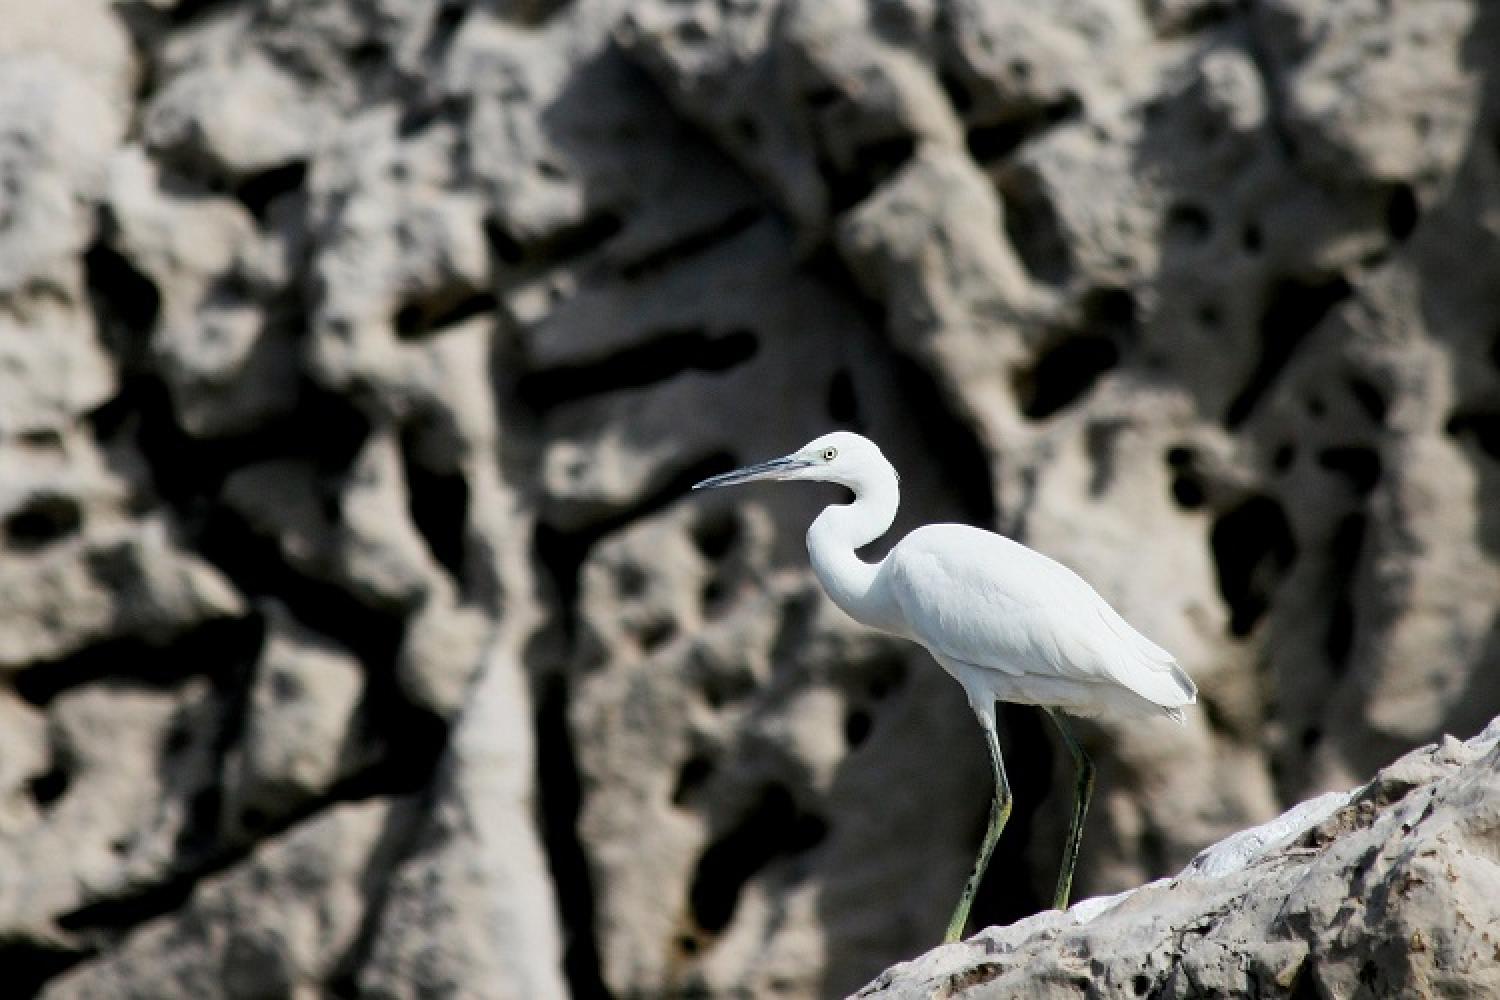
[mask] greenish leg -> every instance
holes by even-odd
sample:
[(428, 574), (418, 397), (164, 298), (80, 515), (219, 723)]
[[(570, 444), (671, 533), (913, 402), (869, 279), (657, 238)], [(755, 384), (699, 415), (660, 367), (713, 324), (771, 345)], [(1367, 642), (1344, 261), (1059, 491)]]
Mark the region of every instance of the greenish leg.
[(1054, 909), (1065, 910), (1068, 905), (1073, 877), (1079, 853), (1084, 822), (1094, 786), (1095, 766), (1075, 736), (1061, 713), (1053, 708), (1046, 708), (1047, 713), (1057, 727), (1074, 761), (1076, 769), (1075, 792), (1071, 824), (1065, 847), (1064, 857), (1054, 897)]
[(971, 906), (998, 840), (1010, 814), (1012, 798), (1003, 763), (993, 719), (981, 714), (980, 719), (992, 761), (995, 781), (995, 796), (992, 802), (989, 821), (974, 867), (944, 935), (944, 943), (956, 942), (962, 938)]

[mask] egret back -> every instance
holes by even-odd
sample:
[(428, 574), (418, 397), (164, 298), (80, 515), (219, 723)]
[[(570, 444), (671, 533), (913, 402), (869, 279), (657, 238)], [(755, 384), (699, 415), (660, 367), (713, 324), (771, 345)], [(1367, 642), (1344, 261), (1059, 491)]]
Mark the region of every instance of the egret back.
[(902, 610), (908, 635), (942, 659), (1005, 675), (997, 690), (1010, 693), (1008, 700), (1057, 705), (1078, 711), (1109, 710), (1120, 706), (1120, 687), (1178, 719), (1181, 707), (1195, 702), (1196, 688), (1171, 655), (1131, 627), (1087, 582), (1063, 565), (1001, 535), (959, 524), (936, 524), (917, 529), (897, 544), (882, 566), (881, 583)]

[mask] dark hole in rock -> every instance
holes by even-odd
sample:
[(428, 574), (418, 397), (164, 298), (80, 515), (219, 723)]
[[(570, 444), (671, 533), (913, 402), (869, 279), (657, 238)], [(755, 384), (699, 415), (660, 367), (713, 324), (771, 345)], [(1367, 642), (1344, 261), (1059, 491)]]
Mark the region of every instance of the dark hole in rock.
[(432, 555), (456, 581), (464, 582), (469, 500), (469, 488), (462, 472), (457, 469), (438, 471), (419, 460), (418, 433), (414, 425), (408, 425), (401, 433), (400, 446), (407, 487), (408, 509), (414, 525), (425, 540)]
[(544, 683), (534, 716), (536, 751), (537, 781), (544, 844), (565, 939), (564, 969), (571, 995), (578, 997), (608, 997), (603, 981), (594, 926), (595, 896), (588, 864), (577, 827), (582, 795), (580, 777), (567, 722), (569, 695), (566, 679), (555, 675)]
[(1087, 393), (1102, 375), (1114, 368), (1120, 361), (1120, 350), (1111, 338), (1090, 334), (1068, 336), (1048, 349), (1031, 368), (1018, 374), (1016, 384), (1023, 414), (1032, 419), (1042, 419), (1052, 416)]
[(633, 599), (641, 597), (647, 590), (649, 583), (649, 579), (645, 571), (638, 565), (634, 563), (625, 563), (617, 567), (615, 573), (615, 583), (617, 592), (622, 598)]
[(668, 617), (649, 622), (642, 626), (640, 633), (639, 640), (643, 650), (649, 653), (658, 650), (670, 642), (678, 633), (677, 623)]
[(1336, 597), (1330, 610), (1328, 626), (1324, 638), (1324, 650), (1337, 674), (1341, 674), (1348, 663), (1356, 633), (1356, 613), (1352, 595), (1353, 584), (1367, 528), (1367, 516), (1357, 512), (1343, 517), (1336, 527), (1329, 548), (1331, 568), (1336, 582)]
[(1181, 474), (1173, 477), (1171, 485), (1172, 495), (1179, 506), (1186, 510), (1195, 510), (1202, 507), (1206, 498), (1206, 494), (1203, 484), (1197, 477), (1187, 474)]
[(1272, 467), (1278, 473), (1288, 471), (1296, 460), (1296, 447), (1289, 443), (1284, 443), (1276, 448), (1272, 456)]
[(1385, 210), (1385, 225), (1388, 234), (1393, 241), (1400, 242), (1408, 238), (1417, 226), (1420, 218), (1420, 205), (1415, 192), (1410, 184), (1399, 183), (1394, 185), (1388, 195)]
[(260, 223), (265, 221), (271, 206), (276, 200), (300, 190), (305, 182), (308, 167), (306, 161), (294, 161), (255, 173), (244, 179), (235, 187), (234, 195)]
[(742, 531), (740, 520), (734, 511), (728, 508), (705, 508), (702, 514), (694, 522), (691, 529), (691, 538), (695, 547), (705, 559), (715, 562), (725, 558), (740, 540)]
[(862, 709), (853, 709), (847, 713), (844, 722), (844, 733), (846, 745), (851, 749), (857, 748), (868, 738), (872, 730), (873, 720), (869, 712)]
[(1208, 212), (1200, 206), (1189, 203), (1179, 203), (1172, 206), (1167, 213), (1165, 223), (1165, 235), (1168, 240), (1182, 243), (1195, 244), (1200, 243), (1208, 239), (1212, 232), (1213, 224)]
[(975, 161), (982, 164), (995, 162), (1008, 156), (1029, 139), (1063, 122), (1079, 118), (1082, 112), (1082, 102), (1075, 96), (1069, 95), (1054, 102), (1031, 109), (1025, 114), (994, 122), (974, 126), (968, 130), (966, 138), (968, 148)]
[(998, 185), (1003, 204), (1003, 222), (1007, 237), (1028, 273), (1038, 281), (1057, 286), (1066, 284), (1072, 273), (1072, 259), (1070, 247), (1050, 194), (1041, 178), (1032, 171), (1011, 169), (1002, 174)]
[(834, 374), (829, 383), (826, 408), (830, 419), (839, 424), (857, 428), (860, 424), (858, 403), (855, 393), (852, 375), (846, 370), (840, 370)]
[(1261, 343), (1261, 352), (1256, 366), (1246, 384), (1231, 402), (1225, 414), (1225, 424), (1232, 429), (1244, 422), (1290, 360), (1300, 344), (1331, 310), (1351, 294), (1351, 285), (1339, 275), (1311, 283), (1294, 279), (1283, 279), (1273, 284), (1268, 293), (1258, 329)]
[(1500, 460), (1500, 412), (1460, 412), (1451, 416), (1445, 423), (1445, 432), (1456, 438), (1470, 437), (1490, 459)]
[(1347, 382), (1350, 393), (1356, 402), (1375, 424), (1383, 424), (1387, 413), (1388, 405), (1383, 393), (1371, 381), (1358, 377), (1350, 377)]
[(709, 846), (699, 860), (689, 892), (691, 910), (698, 927), (711, 934), (723, 931), (732, 920), (745, 884), (778, 856), (795, 855), (811, 849), (824, 839), (828, 829), (822, 820), (798, 809), (789, 791), (781, 785), (771, 785), (764, 789), (737, 826)]
[(1300, 740), (1303, 751), (1310, 750), (1318, 744), (1322, 738), (1322, 732), (1321, 728), (1315, 725), (1310, 725), (1303, 729)]
[(82, 522), (82, 511), (75, 499), (64, 495), (44, 492), (32, 496), (20, 507), (9, 514), (4, 521), (3, 535), (7, 544), (18, 551), (34, 551), (78, 532)]
[(86, 252), (84, 258), (86, 283), (93, 308), (98, 317), (101, 337), (105, 344), (127, 368), (139, 363), (148, 335), (155, 326), (160, 312), (160, 293), (153, 282), (120, 253), (103, 241), (96, 241)]
[(634, 281), (662, 272), (675, 264), (733, 239), (761, 220), (764, 212), (752, 205), (739, 208), (713, 224), (689, 233), (646, 251), (635, 258), (619, 262), (617, 266), (619, 277)]
[(830, 164), (820, 162), (820, 169), (829, 192), (830, 209), (835, 216), (864, 201), (879, 185), (902, 169), (915, 153), (915, 141), (909, 136), (901, 135), (864, 143), (855, 151), (853, 159), (857, 166), (850, 170), (838, 171)]
[(701, 329), (664, 331), (645, 344), (619, 352), (600, 361), (533, 372), (522, 377), (516, 386), (521, 401), (538, 413), (589, 397), (659, 383), (689, 371), (716, 372), (725, 371), (749, 361), (759, 351), (759, 339), (753, 332), (740, 328), (716, 337)]
[(1238, 637), (1247, 636), (1267, 609), (1275, 586), (1296, 558), (1297, 549), (1290, 525), (1279, 503), (1266, 495), (1256, 495), (1218, 517), (1212, 526), (1210, 538), (1221, 593), (1230, 611), (1230, 633)]
[(1153, 983), (1150, 977), (1144, 974), (1136, 974), (1132, 980), (1132, 989), (1135, 996), (1145, 996)]
[(671, 799), (674, 805), (681, 806), (687, 803), (710, 779), (714, 770), (713, 761), (705, 755), (695, 754), (681, 765)]
[(491, 249), (500, 261), (511, 266), (517, 266), (523, 263), (526, 257), (525, 249), (520, 243), (506, 228), (502, 222), (490, 216), (484, 221), (483, 229)]
[(1372, 448), (1360, 446), (1337, 446), (1324, 449), (1318, 453), (1317, 459), (1320, 466), (1343, 477), (1358, 495), (1368, 494), (1378, 482), (1382, 473), (1382, 463), (1378, 452)]
[(38, 807), (44, 809), (57, 801), (65, 794), (71, 783), (71, 775), (68, 769), (60, 763), (56, 763), (45, 772), (30, 779), (27, 786), (29, 795)]
[(966, 83), (955, 74), (948, 70), (941, 70), (938, 75), (939, 81), (953, 108), (961, 117), (973, 108), (974, 102), (970, 91)]
[(489, 292), (468, 292), (448, 290), (408, 302), (399, 308), (394, 319), (396, 335), (403, 340), (412, 340), (445, 330), (474, 317), (495, 311), (499, 304), (496, 296)]
[(1241, 245), (1248, 253), (1257, 254), (1263, 249), (1264, 242), (1262, 230), (1257, 223), (1249, 223), (1243, 229), (1241, 235)]
[(59, 976), (88, 956), (89, 951), (68, 948), (59, 943), (44, 943), (31, 938), (17, 938), (0, 939), (0, 967), (5, 970), (7, 994), (19, 998), (39, 996), (50, 980)]

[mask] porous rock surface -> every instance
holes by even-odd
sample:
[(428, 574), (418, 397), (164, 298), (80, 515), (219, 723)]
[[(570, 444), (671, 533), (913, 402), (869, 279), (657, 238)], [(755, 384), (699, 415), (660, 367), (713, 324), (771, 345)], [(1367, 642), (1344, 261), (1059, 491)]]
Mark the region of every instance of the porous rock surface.
[[(8, 991), (77, 995), (831, 995), (851, 990), (937, 939), (988, 811), (989, 769), (960, 691), (916, 649), (859, 630), (827, 603), (805, 565), (804, 525), (837, 491), (789, 487), (685, 498), (698, 477), (784, 452), (836, 425), (871, 434), (904, 474), (898, 528), (952, 518), (993, 526), (1071, 565), (1192, 672), (1203, 696), (1184, 727), (1093, 722), (1081, 731), (1101, 768), (1077, 889), (1113, 893), (1181, 868), (1204, 846), (1319, 792), (1348, 787), (1441, 733), (1471, 734), (1500, 711), (1500, 82), (1500, 18), (1481, 0), (1397, 4), (1195, 0), (403, 0), (0, 0), (0, 959)], [(1046, 900), (1066, 817), (1066, 765), (1031, 710), (1002, 715), (1017, 806), (975, 920), (1013, 922)]]
[(1245, 831), (1206, 851), (1177, 877), (988, 930), (889, 970), (856, 995), (862, 998), (1101, 997), (1372, 997), (1489, 996), (1500, 990), (1500, 868), (1500, 723), (1499, 719), (1466, 744), (1451, 737), (1402, 757), (1354, 793), (1322, 795), (1254, 831)]

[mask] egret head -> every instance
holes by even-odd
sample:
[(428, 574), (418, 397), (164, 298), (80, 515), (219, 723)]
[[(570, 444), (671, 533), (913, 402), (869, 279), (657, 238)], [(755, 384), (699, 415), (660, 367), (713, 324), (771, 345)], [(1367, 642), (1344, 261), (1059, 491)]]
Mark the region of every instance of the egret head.
[(693, 489), (711, 488), (764, 480), (811, 480), (837, 483), (856, 490), (881, 473), (890, 474), (890, 465), (876, 445), (860, 435), (845, 431), (837, 431), (819, 437), (789, 455), (712, 477), (696, 484)]

